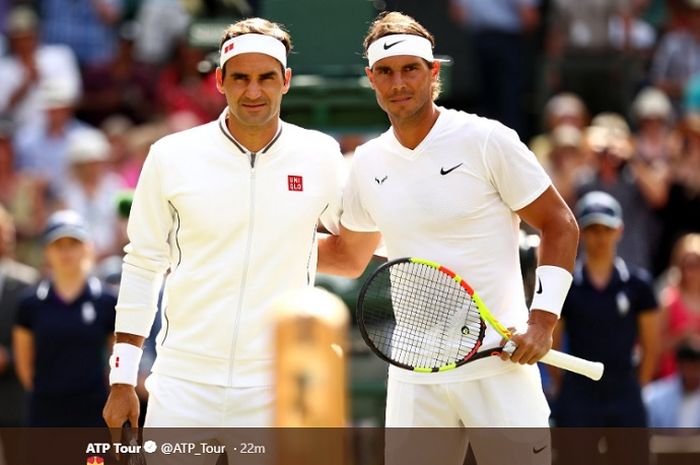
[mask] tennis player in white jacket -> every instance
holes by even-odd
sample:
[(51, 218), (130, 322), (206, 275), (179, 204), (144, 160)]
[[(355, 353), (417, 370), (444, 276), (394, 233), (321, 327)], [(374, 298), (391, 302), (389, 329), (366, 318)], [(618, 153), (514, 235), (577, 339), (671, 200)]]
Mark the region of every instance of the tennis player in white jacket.
[(280, 25), (258, 18), (239, 21), (226, 30), (221, 41), (220, 68), (216, 69), (217, 87), (227, 98), (227, 107), (216, 121), (162, 138), (151, 147), (136, 189), (128, 227), (130, 243), (126, 248), (116, 319), (117, 339), (110, 362), (111, 392), (103, 413), (108, 426), (119, 429), (127, 420), (136, 426), (139, 413), (135, 385), (143, 340), (149, 333), (156, 311), (156, 302), (165, 275), (162, 322), (153, 372), (146, 383), (150, 394), (146, 418), (146, 426), (265, 426), (273, 424), (273, 384), (272, 328), (268, 314), (271, 302), (284, 291), (313, 285), (317, 258), (316, 232), (319, 219), (329, 231), (337, 231), (342, 191), (343, 161), (338, 144), (329, 136), (280, 121), (281, 98), (290, 88), (291, 70), (285, 65), (292, 41)]

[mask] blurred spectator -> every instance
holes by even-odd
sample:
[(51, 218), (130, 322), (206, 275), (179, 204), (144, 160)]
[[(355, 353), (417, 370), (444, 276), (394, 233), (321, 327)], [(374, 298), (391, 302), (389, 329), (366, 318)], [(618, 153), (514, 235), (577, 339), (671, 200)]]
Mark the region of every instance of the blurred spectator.
[(527, 40), (529, 35), (537, 29), (540, 23), (538, 6), (541, 0), (450, 0), (450, 9), (453, 19), (467, 29), (474, 43), (481, 90), (478, 94), (479, 104), (478, 112), (482, 115), (499, 121), (524, 136), (524, 99), (529, 83), (527, 71), (529, 67)]
[[(646, 4), (646, 0), (590, 0), (583, 2), (579, 0), (552, 0), (551, 5), (550, 29), (547, 46), (548, 74), (549, 85), (553, 92), (566, 91), (574, 92), (583, 98), (592, 113), (607, 111), (624, 112), (629, 104), (635, 83), (643, 77), (637, 54), (632, 46), (635, 38), (632, 25), (639, 22), (637, 16)], [(610, 87), (616, 92), (609, 92)]]
[(700, 72), (700, 4), (692, 0), (686, 0), (683, 16), (684, 20), (680, 27), (671, 30), (662, 36), (654, 55), (650, 75), (653, 84), (665, 92), (670, 98), (677, 113), (681, 113), (681, 100), (684, 87), (693, 75)]
[(70, 47), (76, 55), (82, 69), (87, 71), (94, 66), (110, 62), (114, 59), (116, 51), (117, 33), (116, 27), (120, 19), (123, 0), (72, 0), (68, 3), (64, 0), (40, 0), (40, 9), (42, 37), (45, 42), (51, 44), (64, 44)]
[(577, 127), (567, 124), (559, 126), (553, 130), (550, 137), (551, 150), (547, 157), (547, 162), (544, 166), (558, 191), (569, 206), (573, 206), (576, 200), (577, 191), (576, 191), (579, 180), (587, 170), (584, 155), (580, 146), (582, 137), (581, 132)]
[(535, 136), (529, 143), (530, 148), (544, 166), (546, 165), (548, 156), (552, 149), (550, 135), (555, 129), (561, 125), (569, 125), (582, 130), (588, 125), (589, 119), (588, 113), (585, 104), (576, 94), (570, 93), (561, 93), (553, 96), (548, 100), (544, 108), (544, 123), (546, 132)]
[(203, 16), (212, 17), (227, 17), (236, 18), (253, 17), (257, 16), (258, 6), (259, 0), (190, 0), (187, 5), (197, 4), (197, 11), (191, 7), (188, 9), (190, 13), (195, 14), (199, 17)]
[(40, 45), (38, 33), (38, 17), (28, 6), (17, 6), (11, 11), (6, 24), (9, 39), (10, 55), (0, 58), (0, 114), (6, 113), (19, 127), (36, 123), (43, 118), (42, 97), (39, 89), (49, 80), (64, 82), (67, 87), (75, 96), (79, 96), (81, 85), (81, 76), (75, 57), (70, 48), (63, 45)]
[(151, 145), (156, 141), (170, 132), (168, 125), (164, 122), (155, 122), (137, 126), (129, 130), (125, 136), (125, 140), (127, 151), (127, 158), (119, 166), (118, 173), (122, 178), (125, 187), (131, 189), (135, 189), (144, 162), (147, 156)]
[(644, 12), (650, 0), (632, 0), (629, 4), (628, 9), (623, 10), (623, 14), (613, 15), (610, 20), (608, 32), (611, 44), (613, 48), (619, 51), (626, 51), (631, 50), (642, 53), (645, 56), (649, 56), (654, 47), (656, 40), (656, 32), (653, 26), (647, 22), (642, 17)]
[(108, 170), (108, 163), (110, 152), (110, 145), (106, 137), (99, 129), (83, 128), (70, 135), (67, 147), (67, 155), (70, 165), (70, 174), (61, 193), (60, 201), (61, 207), (76, 211), (84, 218), (90, 231), (97, 260), (116, 253), (118, 228), (117, 200), (122, 188), (122, 182), (119, 176)]
[(133, 23), (128, 23), (121, 26), (117, 51), (113, 60), (93, 67), (84, 73), (84, 96), (80, 104), (78, 114), (80, 118), (93, 125), (99, 126), (108, 118), (116, 114), (124, 115), (134, 122), (142, 123), (153, 117), (154, 91), (153, 87), (155, 78), (144, 65), (135, 62), (133, 52), (135, 28)]
[(67, 140), (72, 133), (86, 126), (83, 122), (76, 119), (74, 115), (76, 99), (76, 95), (70, 85), (62, 81), (47, 81), (40, 89), (42, 101), (46, 117), (32, 124), (19, 129), (14, 140), (15, 150), (15, 164), (19, 172), (39, 177), (48, 183), (51, 194), (55, 196), (61, 190), (67, 175), (68, 161), (66, 155)]
[[(0, 2), (0, 38), (7, 33), (6, 23), (6, 19), (12, 6), (10, 2)], [(0, 52), (1, 54), (1, 49)]]
[(20, 426), (23, 418), (24, 396), (24, 391), (15, 374), (11, 342), (11, 332), (16, 316), (19, 297), (23, 291), (38, 280), (40, 274), (34, 269), (14, 260), (13, 254), (15, 235), (13, 220), (7, 211), (0, 204), (0, 428)]
[(683, 111), (687, 113), (696, 113), (700, 114), (700, 72), (692, 76), (687, 83), (684, 90), (683, 107)]
[(648, 415), (648, 426), (652, 428), (700, 428), (700, 340), (684, 340), (677, 348), (675, 352), (675, 359), (678, 366), (678, 371), (675, 375), (653, 382), (645, 387), (643, 393)]
[(225, 97), (217, 90), (215, 74), (213, 68), (200, 71), (200, 63), (205, 63), (205, 50), (191, 46), (184, 41), (180, 41), (177, 46), (175, 57), (159, 76), (156, 95), (159, 106), (165, 116), (171, 116), (178, 113), (189, 113), (196, 117), (195, 125), (202, 124), (216, 119), (220, 113), (222, 107), (226, 105)]
[[(110, 169), (120, 175), (122, 168), (129, 158), (129, 151), (127, 143), (127, 136), (130, 130), (134, 127), (134, 123), (128, 117), (118, 114), (107, 117), (100, 126), (100, 130), (104, 133), (108, 140), (110, 145), (110, 154), (109, 159)], [(122, 184), (125, 186), (126, 184), (123, 180)]]
[(0, 463), (14, 464), (21, 463), (21, 445), (17, 444), (16, 438), (10, 439), (13, 434), (4, 435), (5, 432), (12, 431), (8, 428), (21, 426), (24, 416), (24, 401), (25, 393), (15, 373), (14, 361), (11, 338), (12, 328), (16, 317), (20, 295), (30, 286), (38, 280), (39, 275), (36, 270), (14, 260), (13, 253), (15, 233), (12, 218), (0, 203)]
[(664, 270), (667, 266), (673, 245), (681, 235), (690, 232), (700, 232), (700, 178), (700, 114), (691, 114), (685, 116), (680, 122), (675, 133), (675, 147), (670, 167), (670, 184), (667, 203), (661, 214), (663, 228), (656, 267), (657, 271)]
[(694, 0), (657, 0), (657, 2), (664, 2), (667, 9), (667, 16), (664, 23), (659, 27), (668, 31), (675, 30), (686, 27), (687, 19), (686, 21), (688, 6)]
[(577, 190), (579, 197), (590, 191), (603, 191), (612, 195), (621, 205), (624, 213), (625, 233), (622, 237), (618, 250), (619, 255), (630, 265), (651, 270), (653, 253), (658, 247), (660, 224), (657, 211), (666, 204), (668, 193), (666, 174), (654, 168), (636, 154), (627, 124), (622, 116), (612, 113), (596, 115), (589, 128), (585, 130), (584, 147), (589, 153), (593, 169), (588, 176), (584, 177)]
[(93, 258), (92, 247), (87, 226), (76, 212), (65, 210), (55, 213), (50, 217), (44, 234), (45, 252), (51, 275), (49, 279), (44, 280), (21, 300), (13, 335), (13, 343), (18, 377), (30, 395), (28, 426), (104, 426), (101, 413), (107, 397), (106, 354), (113, 338), (116, 299), (95, 277), (89, 277)]
[[(600, 427), (644, 427), (646, 422), (640, 387), (651, 381), (655, 369), (658, 351), (658, 324), (657, 305), (650, 274), (630, 266), (615, 252), (623, 232), (623, 214), (619, 203), (609, 194), (602, 192), (590, 192), (578, 202), (575, 209), (581, 232), (583, 255), (576, 263), (573, 283), (563, 307), (560, 321), (555, 332), (555, 346), (560, 347), (564, 333), (570, 354), (605, 363), (605, 374), (599, 382), (568, 372), (564, 373), (554, 410), (554, 418), (557, 426)], [(635, 363), (635, 352), (637, 343), (641, 349), (639, 364)], [(638, 463), (631, 459), (628, 463)]]
[(135, 57), (137, 61), (151, 66), (155, 70), (166, 63), (172, 55), (177, 43), (184, 38), (191, 18), (184, 7), (184, 0), (143, 0), (136, 17), (137, 33), (135, 43)]
[(47, 212), (46, 203), (46, 195), (47, 187), (44, 181), (30, 174), (20, 173), (15, 170), (14, 163), (14, 149), (11, 141), (13, 125), (8, 120), (0, 120), (0, 204), (4, 205), (13, 218), (17, 239), (16, 256), (20, 261), (34, 265), (39, 264), (35, 239), (40, 233), (43, 227)]
[(637, 126), (637, 131), (634, 137), (634, 144), (637, 155), (640, 159), (655, 169), (667, 172), (672, 153), (671, 128), (673, 120), (673, 110), (670, 101), (662, 90), (652, 87), (647, 87), (638, 94), (632, 104), (632, 114)]
[(667, 286), (663, 292), (663, 309), (661, 325), (664, 352), (659, 365), (658, 376), (663, 377), (675, 373), (676, 369), (674, 354), (681, 341), (686, 340), (700, 344), (700, 233), (693, 233), (680, 237), (673, 251), (671, 265), (667, 278)]

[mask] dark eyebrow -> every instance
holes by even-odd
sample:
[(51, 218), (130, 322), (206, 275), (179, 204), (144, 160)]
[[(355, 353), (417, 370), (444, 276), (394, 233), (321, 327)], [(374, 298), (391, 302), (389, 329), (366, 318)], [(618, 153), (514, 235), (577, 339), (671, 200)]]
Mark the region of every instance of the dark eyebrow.
[[(234, 79), (249, 79), (251, 75), (244, 73), (236, 72), (232, 72), (230, 76)], [(269, 71), (259, 75), (259, 79), (265, 79), (273, 77), (276, 77), (277, 75), (276, 71)]]

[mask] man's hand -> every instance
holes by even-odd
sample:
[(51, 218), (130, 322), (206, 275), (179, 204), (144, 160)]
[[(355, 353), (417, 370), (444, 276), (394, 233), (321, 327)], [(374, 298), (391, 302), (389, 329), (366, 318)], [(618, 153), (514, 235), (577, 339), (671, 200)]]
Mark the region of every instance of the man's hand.
[(133, 430), (138, 429), (138, 422), (140, 411), (140, 406), (138, 397), (135, 390), (135, 387), (127, 384), (113, 384), (111, 390), (103, 411), (103, 418), (109, 428), (115, 442), (121, 442), (121, 430), (127, 419), (130, 423)]
[(556, 315), (549, 312), (538, 310), (531, 310), (527, 331), (522, 334), (514, 334), (511, 339), (517, 346), (517, 348), (510, 357), (505, 351), (501, 356), (504, 361), (509, 359), (515, 363), (526, 364), (533, 364), (540, 360), (551, 348), (553, 341), (552, 337), (553, 331), (558, 319)]

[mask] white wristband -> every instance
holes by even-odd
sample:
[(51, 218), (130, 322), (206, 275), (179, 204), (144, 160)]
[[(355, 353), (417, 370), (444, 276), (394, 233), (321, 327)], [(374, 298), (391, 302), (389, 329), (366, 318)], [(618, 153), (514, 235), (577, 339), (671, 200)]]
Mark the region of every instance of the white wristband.
[(573, 279), (572, 274), (560, 267), (547, 265), (543, 265), (536, 268), (535, 288), (531, 305), (531, 309), (541, 310), (560, 315), (562, 307)]
[(134, 345), (127, 343), (116, 343), (113, 348), (113, 352), (110, 358), (109, 363), (111, 368), (109, 377), (110, 385), (117, 384), (128, 384), (136, 387), (140, 362), (143, 353), (142, 349)]

